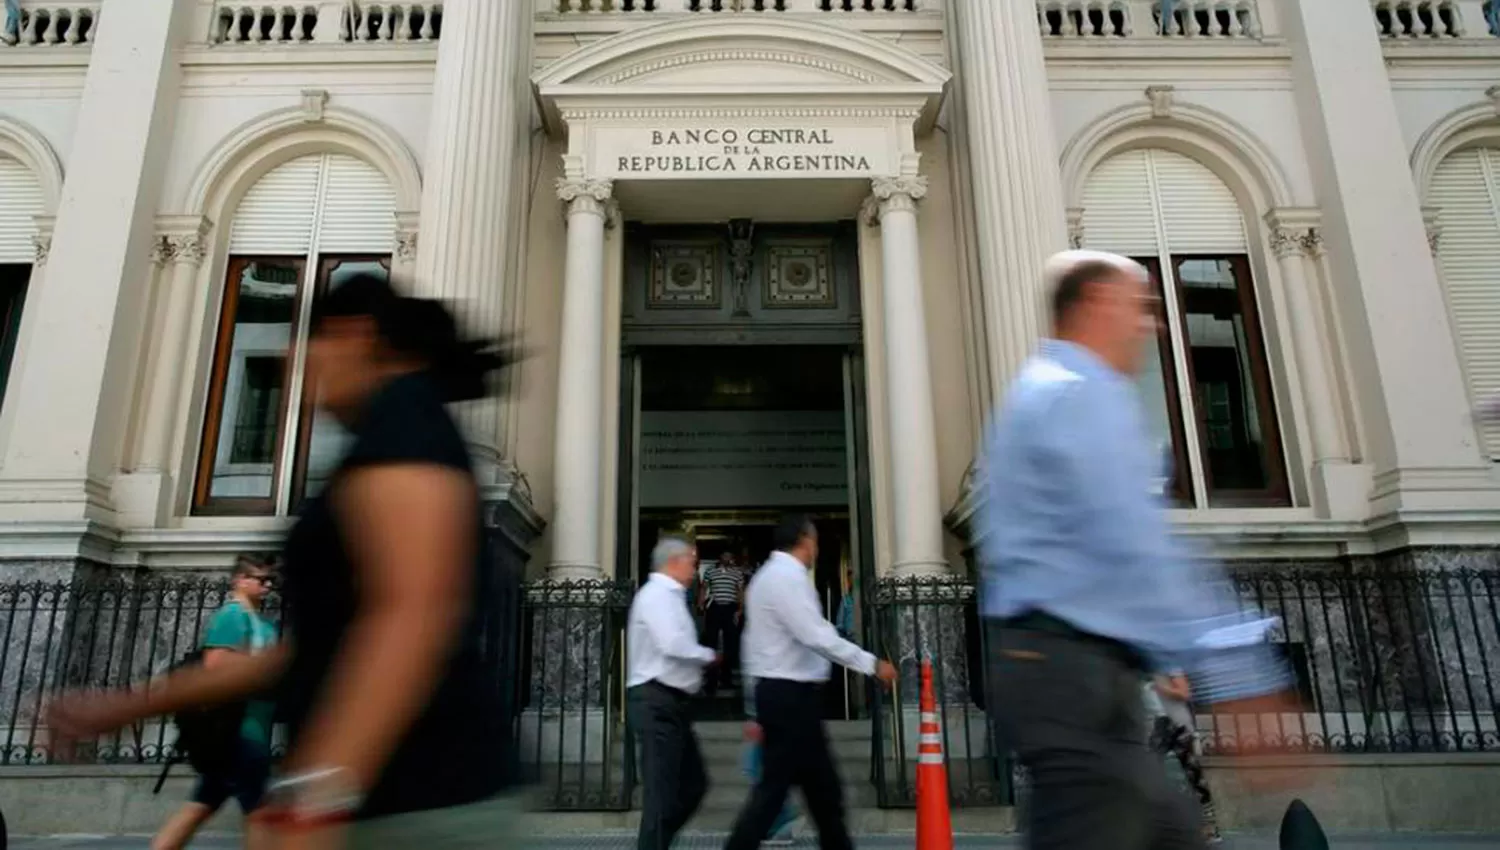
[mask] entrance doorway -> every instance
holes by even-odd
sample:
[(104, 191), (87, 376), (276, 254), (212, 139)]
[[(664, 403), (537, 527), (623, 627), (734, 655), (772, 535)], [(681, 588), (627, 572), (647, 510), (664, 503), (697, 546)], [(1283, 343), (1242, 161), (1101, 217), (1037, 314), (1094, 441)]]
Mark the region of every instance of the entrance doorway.
[[(650, 551), (662, 535), (679, 534), (695, 541), (704, 568), (730, 557), (750, 574), (772, 553), (774, 528), (784, 512), (809, 514), (819, 530), (820, 554), (810, 573), (825, 616), (857, 640), (860, 633), (858, 594), (862, 548), (857, 538), (859, 509), (850, 503), (865, 453), (856, 450), (851, 354), (840, 346), (743, 346), (660, 346), (637, 349), (632, 355), (640, 389), (636, 410), (634, 572), (638, 583), (650, 572)], [(858, 716), (863, 696), (856, 682), (837, 676), (825, 694), (825, 715), (838, 720)], [(711, 715), (737, 717), (742, 711), (740, 691), (734, 687), (717, 694), (716, 704), (704, 707)], [(705, 597), (693, 600), (701, 623)]]
[[(620, 576), (643, 582), (650, 569), (650, 551), (663, 534), (683, 534), (696, 542), (703, 564), (717, 563), (727, 553), (754, 569), (771, 553), (774, 526), (784, 512), (808, 513), (819, 529), (820, 555), (810, 574), (826, 617), (863, 643), (861, 589), (872, 584), (867, 423), (854, 223), (768, 226), (737, 219), (721, 226), (626, 226), (626, 268), (623, 311), (617, 552)], [(858, 681), (836, 676), (827, 691), (825, 715), (834, 719), (862, 717), (864, 690)], [(712, 716), (739, 716), (743, 695), (731, 689), (705, 709)]]

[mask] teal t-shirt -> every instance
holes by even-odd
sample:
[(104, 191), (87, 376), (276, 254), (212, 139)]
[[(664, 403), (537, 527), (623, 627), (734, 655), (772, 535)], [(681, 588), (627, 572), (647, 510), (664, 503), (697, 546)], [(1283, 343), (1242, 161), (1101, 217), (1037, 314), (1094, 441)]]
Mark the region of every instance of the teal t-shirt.
[[(208, 623), (203, 644), (205, 649), (226, 649), (252, 654), (263, 651), (276, 641), (276, 631), (272, 624), (237, 600), (231, 600), (215, 613)], [(274, 703), (263, 701), (250, 701), (247, 705), (240, 735), (248, 741), (269, 747), (275, 711)]]

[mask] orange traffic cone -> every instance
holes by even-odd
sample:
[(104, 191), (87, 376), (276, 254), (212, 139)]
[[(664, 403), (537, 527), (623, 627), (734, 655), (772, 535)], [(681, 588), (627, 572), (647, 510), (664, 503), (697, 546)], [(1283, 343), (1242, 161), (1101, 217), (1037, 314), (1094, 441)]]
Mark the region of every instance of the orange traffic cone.
[(920, 718), (917, 774), (916, 778), (917, 804), (916, 850), (951, 850), (954, 846), (950, 812), (947, 777), (939, 716), (936, 710), (930, 660), (924, 658), (921, 668)]

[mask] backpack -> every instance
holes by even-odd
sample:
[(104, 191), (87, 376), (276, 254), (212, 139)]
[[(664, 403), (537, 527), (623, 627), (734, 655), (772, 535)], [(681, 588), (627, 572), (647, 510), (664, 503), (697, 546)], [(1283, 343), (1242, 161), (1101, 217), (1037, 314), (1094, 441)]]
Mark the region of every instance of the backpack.
[[(245, 702), (235, 702), (211, 707), (185, 709), (174, 714), (172, 720), (177, 730), (177, 737), (153, 792), (159, 793), (172, 766), (184, 760), (199, 774), (222, 773), (231, 767), (236, 756), (241, 727), (245, 712)], [(190, 667), (200, 666), (203, 662), (204, 650), (196, 649), (184, 655), (182, 659), (169, 668), (169, 674)]]

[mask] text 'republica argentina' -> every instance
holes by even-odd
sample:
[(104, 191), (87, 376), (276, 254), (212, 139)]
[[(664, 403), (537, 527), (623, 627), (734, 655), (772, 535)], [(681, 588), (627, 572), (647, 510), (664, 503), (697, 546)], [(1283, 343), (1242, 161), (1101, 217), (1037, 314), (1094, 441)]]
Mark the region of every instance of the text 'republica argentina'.
[(707, 128), (709, 129), (651, 130), (650, 153), (618, 155), (617, 171), (628, 174), (697, 173), (744, 173), (748, 174), (813, 173), (856, 175), (871, 172), (867, 156), (830, 150), (837, 144), (830, 129), (765, 129)]

